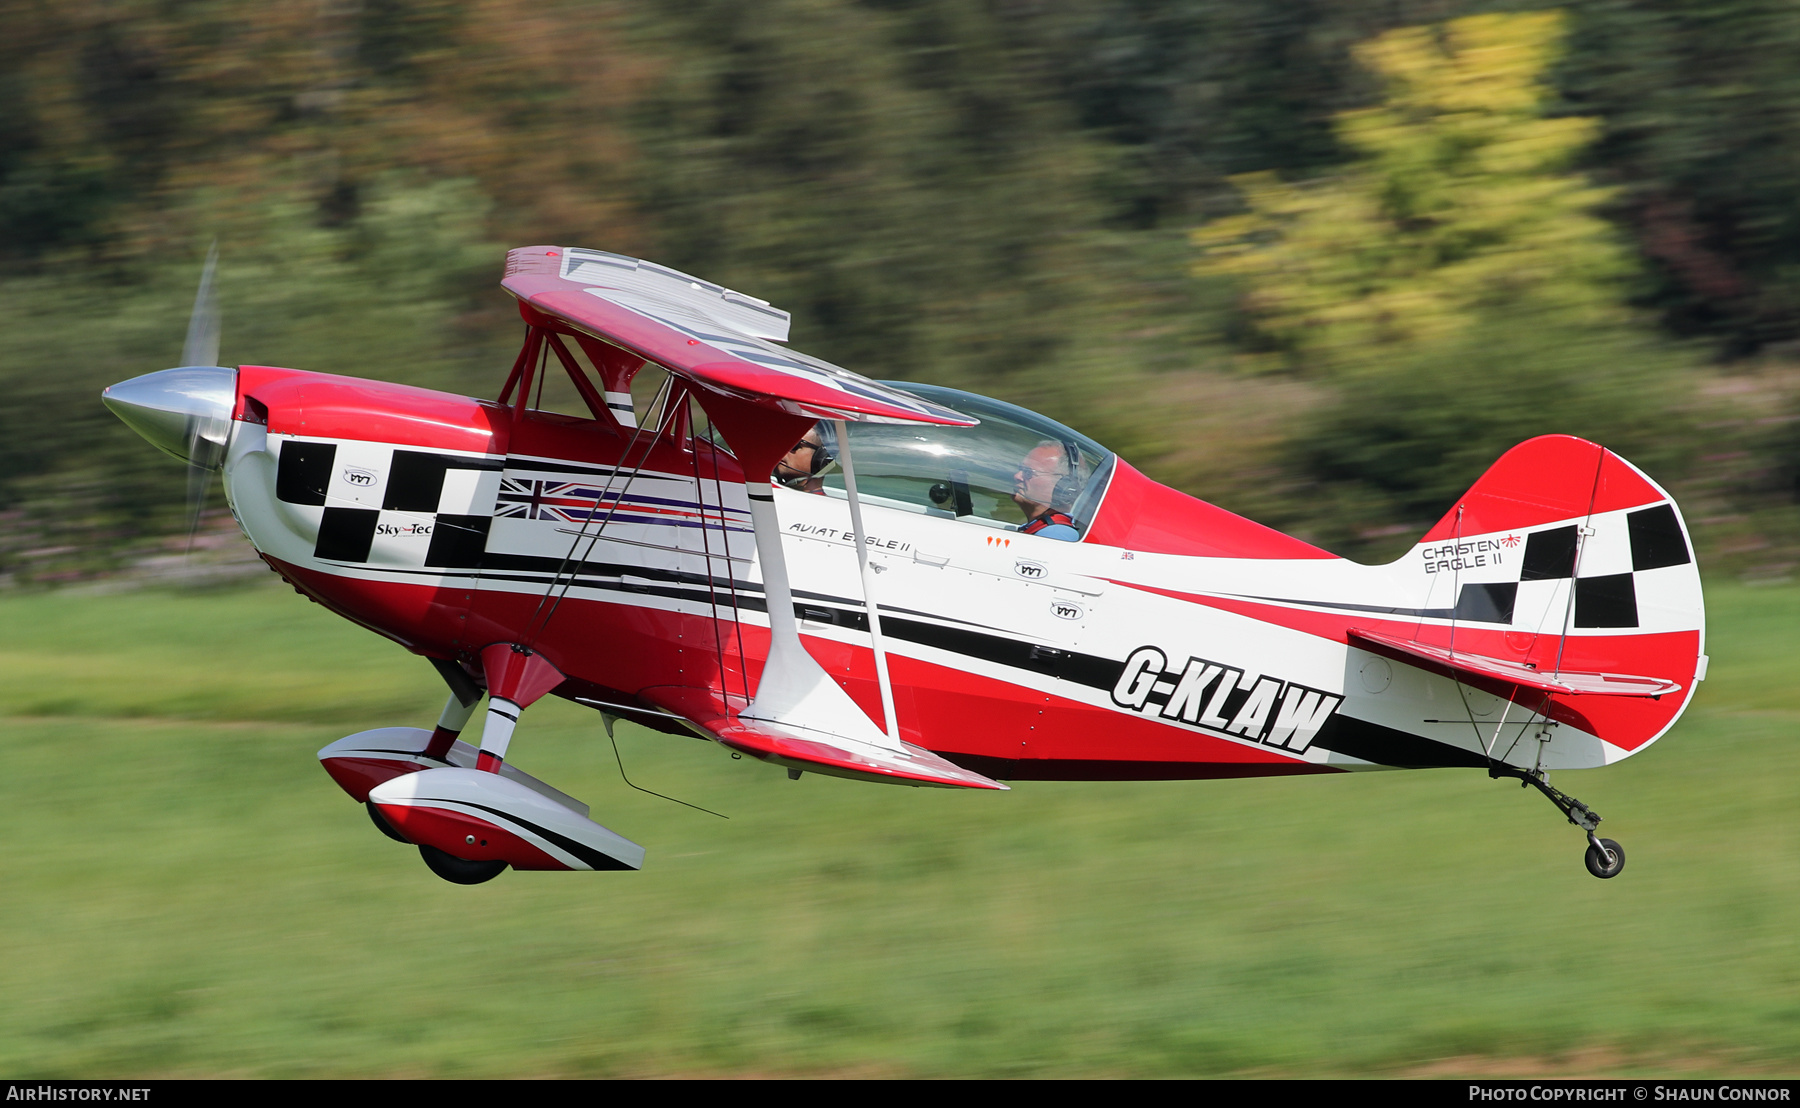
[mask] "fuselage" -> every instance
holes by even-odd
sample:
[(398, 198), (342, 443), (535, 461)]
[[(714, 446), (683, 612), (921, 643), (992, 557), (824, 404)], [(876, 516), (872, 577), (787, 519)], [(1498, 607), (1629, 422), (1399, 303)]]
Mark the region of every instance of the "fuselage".
[[(1096, 478), (1081, 542), (1060, 542), (944, 511), (865, 496), (864, 524), (901, 737), (986, 775), (1006, 779), (1209, 778), (1502, 762), (1546, 769), (1602, 765), (1640, 750), (1670, 727), (1689, 699), (1704, 635), (1698, 584), (1691, 565), (1646, 569), (1662, 584), (1638, 587), (1632, 625), (1571, 626), (1576, 578), (1521, 578), (1526, 528), (1432, 538), (1387, 567), (1355, 564), (1157, 484), (1118, 459)], [(654, 724), (660, 689), (707, 689), (736, 704), (754, 698), (770, 636), (745, 481), (735, 458), (681, 424), (651, 431), (354, 378), (243, 366), (224, 480), (235, 517), (269, 564), (314, 600), (421, 655), (469, 663), (487, 644), (525, 642), (569, 677), (557, 695)], [(803, 645), (875, 722), (884, 722), (848, 505), (834, 490), (810, 492), (773, 488)], [(1543, 666), (1621, 668), (1621, 658), (1690, 658), (1677, 693), (1654, 699), (1556, 697), (1528, 711), (1507, 698), (1349, 645), (1350, 628), (1377, 629)], [(1646, 494), (1584, 522), (1596, 534), (1620, 533)]]

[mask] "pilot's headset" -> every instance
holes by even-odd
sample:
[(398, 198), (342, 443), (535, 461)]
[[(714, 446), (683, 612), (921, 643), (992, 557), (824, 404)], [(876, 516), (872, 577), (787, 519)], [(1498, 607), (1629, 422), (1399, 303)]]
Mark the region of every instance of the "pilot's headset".
[(1076, 444), (1070, 440), (1058, 440), (1063, 451), (1067, 472), (1059, 475), (1051, 493), (1051, 509), (1066, 513), (1071, 510), (1084, 484), (1084, 479), (1081, 469), (1082, 456)]
[(836, 441), (835, 430), (830, 421), (819, 421), (814, 428), (820, 444), (809, 452), (810, 456), (806, 473), (784, 477), (777, 472), (777, 480), (791, 488), (803, 489), (807, 482), (820, 474), (836, 460)]
[(837, 444), (835, 425), (832, 421), (822, 420), (816, 424), (820, 445), (812, 451), (810, 476), (818, 476), (836, 460)]

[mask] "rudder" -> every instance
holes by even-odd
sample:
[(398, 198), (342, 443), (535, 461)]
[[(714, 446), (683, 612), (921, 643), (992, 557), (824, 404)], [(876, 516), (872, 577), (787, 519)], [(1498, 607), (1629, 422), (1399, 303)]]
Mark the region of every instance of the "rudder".
[(1681, 690), (1655, 699), (1582, 695), (1557, 697), (1558, 705), (1606, 744), (1607, 763), (1637, 752), (1665, 732), (1679, 716), (1703, 672), (1704, 606), (1689, 533), (1672, 498), (1634, 465), (1593, 442), (1558, 434), (1531, 439), (1504, 454), (1394, 568), (1422, 584), (1421, 611), (1446, 611), (1448, 620), (1421, 622), (1419, 642), (1476, 653), (1547, 673), (1574, 671), (1652, 676), (1677, 683)]

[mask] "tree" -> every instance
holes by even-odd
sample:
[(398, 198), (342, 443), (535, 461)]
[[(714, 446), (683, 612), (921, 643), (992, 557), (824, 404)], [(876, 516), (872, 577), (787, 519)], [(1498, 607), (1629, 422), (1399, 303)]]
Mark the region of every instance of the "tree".
[(637, 110), (639, 206), (653, 227), (656, 259), (765, 297), (793, 313), (800, 347), (874, 376), (916, 377), (992, 390), (996, 381), (1053, 362), (1070, 338), (1067, 310), (1091, 282), (1073, 252), (1075, 234), (1094, 221), (1098, 207), (1084, 186), (1093, 152), (1046, 90), (1039, 53), (993, 6), (936, 0), (887, 4), (698, 0), (657, 8), (638, 40), (671, 62)]
[(1323, 534), (1354, 548), (1360, 534), (1429, 522), (1502, 451), (1528, 435), (1558, 431), (1581, 434), (1660, 458), (1670, 453), (1668, 358), (1636, 324), (1626, 304), (1635, 266), (1615, 230), (1596, 213), (1610, 195), (1568, 168), (1597, 132), (1594, 120), (1547, 115), (1549, 91), (1541, 79), (1558, 54), (1563, 18), (1555, 12), (1467, 17), (1444, 25), (1391, 31), (1356, 49), (1357, 58), (1383, 80), (1383, 103), (1337, 117), (1338, 138), (1361, 157), (1337, 176), (1290, 185), (1266, 173), (1237, 179), (1247, 211), (1195, 231), (1200, 274), (1239, 281), (1243, 360), (1251, 369), (1293, 371), (1329, 384), (1335, 402), (1298, 421), (1287, 453), (1325, 494), (1312, 499), (1313, 524)]
[(1757, 0), (1588, 0), (1579, 7), (1558, 84), (1579, 110), (1605, 119), (1605, 131), (1586, 159), (1602, 181), (1619, 188), (1616, 214), (1632, 228), (1654, 281), (1640, 298), (1675, 332), (1712, 337), (1727, 357), (1747, 355), (1771, 344), (1792, 342), (1800, 333), (1800, 212), (1793, 199), (1800, 182), (1800, 72), (1792, 63), (1800, 43), (1800, 22), (1792, 6)]
[(1555, 12), (1468, 17), (1438, 28), (1416, 27), (1390, 32), (1357, 49), (1357, 58), (1382, 77), (1387, 93), (1382, 105), (1338, 116), (1339, 139), (1362, 157), (1343, 174), (1312, 184), (1286, 184), (1267, 172), (1237, 177), (1248, 211), (1204, 226), (1193, 238), (1204, 251), (1199, 271), (1245, 279), (1244, 312), (1264, 347), (1296, 370), (1331, 373), (1379, 363), (1404, 347), (1451, 340), (1485, 316), (1500, 312), (1586, 326), (1624, 323), (1623, 287), (1632, 272), (1630, 258), (1614, 230), (1595, 213), (1610, 195), (1566, 168), (1596, 134), (1595, 120), (1544, 116), (1548, 89), (1539, 81), (1557, 51), (1563, 17)]

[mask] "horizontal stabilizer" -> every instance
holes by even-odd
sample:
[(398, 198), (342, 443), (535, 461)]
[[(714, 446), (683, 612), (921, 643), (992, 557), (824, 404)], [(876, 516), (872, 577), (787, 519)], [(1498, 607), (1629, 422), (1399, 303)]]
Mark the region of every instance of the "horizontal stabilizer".
[(1683, 685), (1663, 678), (1612, 673), (1564, 671), (1548, 673), (1525, 664), (1403, 639), (1360, 628), (1350, 628), (1347, 633), (1349, 644), (1454, 679), (1472, 679), (1489, 686), (1497, 682), (1559, 695), (1594, 695), (1624, 697), (1658, 697), (1679, 691)]
[(959, 766), (917, 745), (902, 742), (897, 750), (822, 731), (761, 720), (743, 719), (707, 690), (661, 687), (643, 690), (642, 698), (681, 716), (725, 746), (760, 759), (794, 769), (847, 778), (919, 786), (1007, 790), (1009, 786)]

